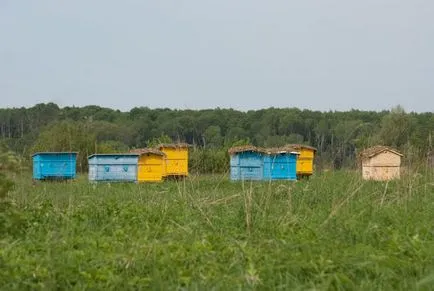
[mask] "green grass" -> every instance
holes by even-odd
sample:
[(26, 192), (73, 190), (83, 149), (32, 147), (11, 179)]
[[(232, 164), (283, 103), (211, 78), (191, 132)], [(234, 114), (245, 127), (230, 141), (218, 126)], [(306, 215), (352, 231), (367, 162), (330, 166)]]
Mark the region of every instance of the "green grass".
[(231, 183), (223, 176), (192, 177), (184, 181), (142, 185), (128, 184), (88, 184), (85, 176), (68, 183), (38, 183), (33, 185), (27, 173), (19, 177), (14, 191), (11, 195), (15, 209), (7, 219), (10, 231), (3, 233), (0, 248), (0, 284), (4, 290), (92, 289), (119, 290), (157, 289), (162, 290), (289, 290), (434, 290), (434, 181), (432, 173), (404, 177), (399, 181), (386, 183), (361, 181), (358, 172), (328, 172), (305, 181), (262, 183)]

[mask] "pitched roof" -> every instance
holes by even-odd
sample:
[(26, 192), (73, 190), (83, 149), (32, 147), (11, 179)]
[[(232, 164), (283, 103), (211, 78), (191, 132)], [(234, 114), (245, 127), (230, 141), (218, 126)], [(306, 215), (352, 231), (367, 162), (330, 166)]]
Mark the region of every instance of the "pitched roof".
[(370, 158), (386, 151), (391, 152), (398, 155), (402, 157), (404, 155), (397, 151), (397, 150), (387, 146), (377, 145), (372, 147), (371, 147), (364, 150), (359, 153), (359, 156), (362, 158)]
[(141, 148), (139, 149), (133, 149), (129, 151), (132, 153), (134, 153), (142, 155), (143, 154), (153, 154), (163, 156), (165, 156), (165, 153), (157, 149), (151, 148)]
[(303, 149), (308, 149), (312, 150), (316, 152), (317, 150), (317, 148), (316, 148), (308, 145), (298, 144), (288, 144), (283, 147), (290, 149), (294, 151), (297, 151)]

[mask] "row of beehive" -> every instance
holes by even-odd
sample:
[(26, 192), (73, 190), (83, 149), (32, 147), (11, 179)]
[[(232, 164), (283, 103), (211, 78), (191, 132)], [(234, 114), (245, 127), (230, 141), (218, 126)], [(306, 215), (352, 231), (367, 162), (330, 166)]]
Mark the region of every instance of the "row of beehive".
[(230, 159), (230, 180), (295, 180), (302, 177), (313, 175), (313, 162), (316, 149), (312, 147), (303, 145), (290, 145), (280, 148), (273, 148), (265, 149), (249, 145), (249, 146), (234, 147), (229, 149)]
[[(90, 181), (97, 181), (154, 182), (161, 181), (164, 177), (179, 176), (184, 177), (188, 175), (188, 146), (185, 144), (164, 144), (155, 149), (145, 149), (133, 150), (129, 153), (115, 154), (93, 154), (88, 157), (89, 171), (88, 177)], [(33, 155), (33, 178), (39, 180), (56, 178), (71, 179), (75, 178), (76, 174), (76, 161), (77, 153), (71, 152), (52, 152), (48, 153), (37, 153)]]
[[(153, 149), (135, 150), (127, 154), (97, 154), (89, 156), (89, 179), (95, 181), (161, 181), (163, 177), (174, 176), (188, 176), (188, 150), (187, 145), (160, 145), (159, 150)], [(298, 145), (292, 145), (279, 149), (264, 149), (248, 146), (229, 149), (231, 157), (231, 180), (240, 180), (285, 179), (292, 180), (299, 177), (308, 176), (313, 173), (313, 160), (316, 149), (308, 146)], [(375, 146), (361, 152), (360, 157), (362, 166), (363, 178), (369, 180), (388, 180), (400, 178), (400, 167), (402, 154), (391, 148), (383, 146)], [(77, 153), (57, 152), (37, 153), (33, 155), (33, 178), (39, 180), (55, 178), (72, 179), (76, 177), (76, 159)]]

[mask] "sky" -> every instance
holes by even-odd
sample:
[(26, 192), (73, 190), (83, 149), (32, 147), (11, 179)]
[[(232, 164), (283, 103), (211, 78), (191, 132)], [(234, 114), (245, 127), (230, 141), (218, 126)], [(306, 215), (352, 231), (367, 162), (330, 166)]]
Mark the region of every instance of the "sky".
[(401, 104), (407, 111), (434, 112), (434, 1), (430, 0), (233, 0), (121, 0), (0, 0), (0, 107), (28, 107), (40, 103), (53, 102), (61, 106), (97, 105), (126, 111), (139, 106), (176, 108), (180, 109), (231, 108), (246, 110), (273, 107), (295, 107), (320, 111), (357, 109), (380, 111)]

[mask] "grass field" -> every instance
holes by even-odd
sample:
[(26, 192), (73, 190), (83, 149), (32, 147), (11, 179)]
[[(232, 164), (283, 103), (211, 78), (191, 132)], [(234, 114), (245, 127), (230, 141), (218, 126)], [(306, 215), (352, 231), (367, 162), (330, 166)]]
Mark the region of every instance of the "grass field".
[(434, 184), (433, 173), (410, 175), (398, 181), (386, 183), (362, 181), (356, 172), (328, 172), (304, 181), (294, 182), (230, 183), (225, 176), (191, 177), (184, 181), (145, 185), (125, 184), (89, 184), (85, 175), (70, 183), (38, 183), (33, 185), (29, 174), (17, 178), (15, 191), (11, 194), (15, 207), (5, 219), (10, 229), (1, 236), (0, 283), (4, 290), (52, 289), (159, 290), (289, 290), (434, 290)]

